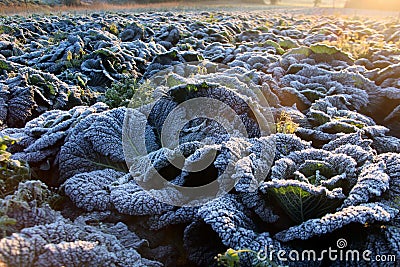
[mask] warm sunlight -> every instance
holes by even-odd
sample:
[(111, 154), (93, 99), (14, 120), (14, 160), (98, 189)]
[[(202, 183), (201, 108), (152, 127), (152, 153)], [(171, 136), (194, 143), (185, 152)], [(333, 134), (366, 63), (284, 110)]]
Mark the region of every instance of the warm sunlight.
[(348, 0), (346, 6), (346, 7), (353, 8), (358, 8), (377, 9), (392, 10), (396, 10), (400, 11), (400, 0)]

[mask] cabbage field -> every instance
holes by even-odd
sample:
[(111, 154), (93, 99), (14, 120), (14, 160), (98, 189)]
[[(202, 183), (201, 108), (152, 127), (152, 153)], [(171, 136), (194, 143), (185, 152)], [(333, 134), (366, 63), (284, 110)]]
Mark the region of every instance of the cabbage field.
[(399, 266), (400, 248), (400, 20), (394, 17), (323, 15), (316, 9), (275, 8), (262, 10), (181, 10), (134, 12), (83, 12), (0, 17), (0, 266), (316, 266)]

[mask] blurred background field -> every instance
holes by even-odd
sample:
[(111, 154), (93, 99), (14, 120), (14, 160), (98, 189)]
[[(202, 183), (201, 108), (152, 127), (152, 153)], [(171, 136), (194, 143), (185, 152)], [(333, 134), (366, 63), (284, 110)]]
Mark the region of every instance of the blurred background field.
[(304, 13), (309, 14), (330, 15), (348, 15), (352, 16), (356, 15), (373, 16), (396, 16), (400, 18), (400, 0), (384, 0), (380, 1), (374, 0), (221, 0), (217, 1), (207, 0), (116, 0), (0, 0), (0, 14), (5, 15), (40, 13), (49, 14), (67, 12), (83, 12), (85, 13), (93, 11), (136, 11), (186, 9), (199, 10), (212, 9), (216, 8), (226, 10), (257, 10), (302, 8)]
[[(55, 6), (60, 6), (64, 5), (77, 6), (81, 5), (85, 6), (92, 5), (93, 7), (101, 5), (117, 5), (132, 6), (151, 5), (164, 6), (177, 5), (184, 6), (188, 5), (190, 6), (197, 5), (201, 6), (208, 5), (238, 5), (242, 4), (246, 5), (263, 4), (287, 5), (308, 6), (313, 5), (313, 0), (276, 0), (271, 2), (270, 0), (246, 0), (216, 1), (202, 0), (198, 1), (194, 0), (170, 0), (172, 1), (164, 0), (0, 0), (0, 5), (5, 7), (10, 6), (42, 5)], [(328, 0), (322, 0), (322, 5), (332, 4), (332, 2), (338, 2), (338, 5), (344, 6), (345, 0), (338, 0), (334, 1)]]

